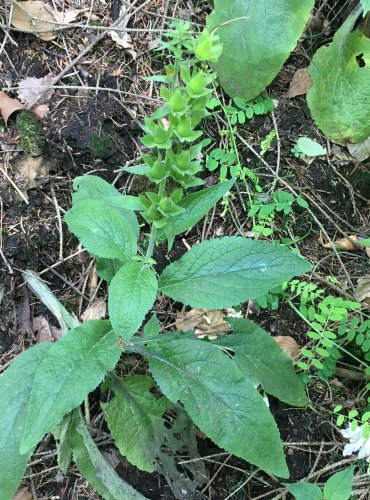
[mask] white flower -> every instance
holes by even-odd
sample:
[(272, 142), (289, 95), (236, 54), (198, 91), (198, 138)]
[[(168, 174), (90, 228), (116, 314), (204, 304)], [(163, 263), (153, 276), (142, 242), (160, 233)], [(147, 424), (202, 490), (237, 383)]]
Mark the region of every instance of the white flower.
[(362, 426), (359, 426), (353, 431), (350, 426), (348, 428), (340, 431), (343, 437), (349, 439), (349, 443), (344, 446), (343, 452), (343, 456), (349, 456), (353, 454), (358, 452), (358, 459), (366, 459), (370, 464), (370, 436), (366, 437), (364, 435)]

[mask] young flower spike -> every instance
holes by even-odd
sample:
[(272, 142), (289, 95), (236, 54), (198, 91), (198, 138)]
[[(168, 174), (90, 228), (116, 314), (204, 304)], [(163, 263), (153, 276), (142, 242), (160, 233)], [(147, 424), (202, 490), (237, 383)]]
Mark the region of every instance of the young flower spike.
[[(351, 429), (351, 425), (347, 427), (349, 428), (341, 430), (341, 435), (350, 441), (346, 444), (343, 450), (343, 456), (349, 456), (355, 453), (358, 453), (358, 459), (365, 459), (369, 464), (368, 474), (370, 474), (370, 435), (365, 431), (364, 426), (359, 426), (354, 430)], [(369, 428), (366, 426), (367, 432)]]

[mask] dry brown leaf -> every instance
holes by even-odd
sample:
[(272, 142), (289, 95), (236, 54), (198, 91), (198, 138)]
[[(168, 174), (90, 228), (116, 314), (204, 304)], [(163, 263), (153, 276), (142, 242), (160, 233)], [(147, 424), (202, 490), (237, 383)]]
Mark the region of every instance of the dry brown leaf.
[(300, 348), (296, 341), (290, 336), (275, 336), (277, 337), (273, 337), (276, 342), (285, 353), (291, 358), (295, 358), (300, 352)]
[[(137, 58), (137, 53), (133, 50), (133, 46), (131, 42), (131, 36), (123, 29), (127, 27), (128, 17), (127, 20), (124, 19), (121, 24), (116, 27), (120, 29), (120, 32), (112, 30), (107, 33), (112, 39), (114, 41), (128, 52), (134, 60)], [(119, 14), (120, 18), (126, 13), (127, 7), (122, 4)]]
[(370, 258), (370, 247), (365, 247), (365, 251), (368, 257)]
[[(359, 238), (355, 235), (349, 235), (348, 238), (341, 238), (333, 242), (333, 243), (335, 247), (336, 248), (340, 250), (348, 250), (346, 251), (358, 250), (360, 249), (360, 245), (356, 245), (356, 243), (355, 243), (358, 239)], [(330, 243), (326, 243), (322, 245), (325, 248), (332, 248), (333, 245)]]
[(303, 68), (297, 70), (292, 79), (290, 85), (287, 95), (288, 98), (292, 98), (297, 96), (306, 94), (312, 85), (312, 79), (309, 73), (307, 68)]
[(0, 114), (3, 119), (5, 123), (6, 126), (7, 124), (8, 119), (12, 113), (23, 108), (25, 106), (17, 99), (13, 99), (8, 96), (5, 92), (1, 91), (0, 92)]
[(49, 74), (42, 78), (28, 77), (23, 80), (19, 82), (18, 87), (17, 94), (21, 102), (27, 105), (31, 105), (42, 97), (42, 101), (45, 102), (50, 99), (55, 90), (46, 88), (53, 84), (54, 77), (55, 78), (53, 74), (49, 73)]
[(190, 311), (182, 313), (180, 311), (176, 316), (176, 329), (180, 331), (193, 331), (197, 337), (201, 339), (206, 337), (210, 340), (213, 340), (225, 335), (230, 329), (230, 325), (224, 319), (224, 312), (221, 310), (214, 310), (192, 309)]
[(36, 334), (36, 343), (51, 342), (55, 341), (54, 340), (49, 323), (46, 318), (42, 316), (38, 316), (33, 318), (33, 325), (32, 323), (34, 333)]
[(360, 143), (356, 144), (347, 144), (347, 148), (350, 153), (357, 161), (361, 162), (367, 159), (370, 155), (370, 138), (369, 136), (366, 140)]
[(366, 275), (364, 278), (360, 278), (355, 289), (355, 293), (354, 293), (356, 300), (357, 300), (370, 306), (370, 275)]
[(82, 321), (84, 322), (90, 320), (100, 320), (105, 318), (106, 314), (107, 307), (105, 299), (98, 299), (92, 303), (84, 312), (81, 317)]
[(38, 105), (33, 108), (32, 109), (33, 112), (38, 119), (41, 120), (50, 112), (50, 110), (49, 106), (45, 104), (40, 104), (42, 105)]
[(14, 174), (13, 179), (27, 200), (27, 191), (39, 186), (49, 180), (49, 164), (41, 157), (34, 157), (24, 154), (18, 156), (12, 165)]
[(23, 488), (19, 488), (13, 497), (13, 499), (11, 500), (32, 500), (33, 498), (33, 496), (26, 487), (21, 487)]
[(83, 11), (75, 9), (67, 9), (64, 13), (56, 10), (50, 5), (40, 0), (15, 1), (11, 20), (11, 24), (15, 27), (25, 32), (33, 33), (39, 38), (44, 41), (49, 41), (53, 39), (57, 36), (57, 32), (53, 31), (60, 24), (67, 24), (73, 22)]

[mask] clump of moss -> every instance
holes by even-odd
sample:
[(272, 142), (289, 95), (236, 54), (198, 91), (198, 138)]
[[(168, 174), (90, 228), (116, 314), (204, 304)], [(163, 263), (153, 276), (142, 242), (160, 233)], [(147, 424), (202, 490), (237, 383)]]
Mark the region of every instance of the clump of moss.
[(90, 145), (91, 151), (94, 157), (101, 159), (107, 159), (111, 157), (114, 153), (114, 149), (111, 138), (107, 133), (103, 133), (99, 135), (97, 132), (92, 132), (90, 139)]
[(40, 156), (44, 142), (41, 126), (38, 120), (32, 111), (23, 111), (18, 114), (16, 120), (16, 128), (21, 138), (21, 143), (26, 153), (30, 154), (32, 156)]

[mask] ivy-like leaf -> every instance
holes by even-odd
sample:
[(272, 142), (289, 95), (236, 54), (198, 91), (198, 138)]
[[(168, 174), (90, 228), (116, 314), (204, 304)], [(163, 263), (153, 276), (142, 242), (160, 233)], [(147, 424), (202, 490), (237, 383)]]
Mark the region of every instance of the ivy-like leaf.
[(136, 254), (137, 250), (137, 239), (131, 224), (119, 211), (112, 207), (106, 205), (103, 201), (89, 199), (76, 203), (65, 215), (65, 220), (71, 230), (78, 238), (83, 246), (92, 254), (97, 257), (112, 259), (118, 259), (124, 262), (129, 262), (130, 258)]
[(203, 432), (219, 446), (271, 473), (285, 478), (289, 476), (282, 444), (276, 424), (262, 397), (251, 382), (244, 376), (230, 357), (214, 344), (194, 339), (163, 339), (157, 343), (151, 342), (146, 346), (133, 342), (129, 344), (129, 349), (148, 357), (152, 374), (163, 393), (173, 402), (181, 401), (192, 420)]
[(25, 427), (29, 404), (29, 397), (37, 369), (50, 347), (50, 344), (43, 343), (30, 348), (18, 356), (0, 378), (0, 391), (1, 409), (0, 432), (0, 499), (5, 500), (11, 500), (25, 472), (27, 464), (33, 450), (33, 446), (24, 454), (20, 454), (19, 450), (24, 428)]
[(110, 283), (109, 290), (108, 309), (113, 328), (116, 334), (127, 340), (133, 336), (141, 325), (147, 313), (154, 303), (158, 287), (155, 272), (141, 262), (133, 262), (123, 266), (117, 273)]
[(307, 95), (307, 101), (313, 118), (318, 126), (330, 140), (343, 144), (352, 143), (359, 143), (366, 140), (370, 135), (370, 100), (367, 96), (370, 92), (370, 39), (359, 30), (352, 31), (355, 24), (361, 13), (361, 8), (356, 8), (336, 33), (331, 44), (318, 49), (313, 58), (309, 68), (313, 84)]
[(80, 405), (87, 394), (96, 388), (103, 379), (107, 372), (114, 368), (120, 356), (120, 352), (116, 337), (108, 321), (95, 321), (89, 321), (70, 331), (56, 343), (51, 345), (47, 353), (38, 367), (33, 383), (29, 403), (29, 407), (20, 449), (21, 453), (28, 453), (42, 438), (47, 433), (54, 429), (68, 412)]
[(92, 439), (86, 426), (83, 421), (79, 410), (74, 410), (72, 414), (72, 422), (69, 428), (68, 435), (69, 443), (72, 449), (73, 458), (80, 472), (96, 489), (101, 494), (105, 500), (145, 500), (145, 497), (138, 492), (128, 484), (122, 480), (102, 455)]
[(238, 237), (225, 237), (218, 239), (209, 240), (196, 245), (179, 260), (165, 268), (159, 280), (159, 290), (173, 299), (196, 308), (218, 309), (232, 306), (261, 295), (277, 285), (309, 270), (311, 266), (308, 262), (294, 254), (285, 247)]
[(222, 54), (214, 66), (222, 87), (232, 97), (238, 97), (248, 101), (259, 95), (271, 82), (277, 74), (295, 46), (304, 28), (314, 4), (314, 0), (291, 0), (287, 1), (275, 0), (215, 0), (213, 13), (207, 17), (207, 27), (210, 31), (216, 29), (223, 46)]
[(216, 344), (234, 352), (233, 360), (241, 370), (253, 384), (262, 386), (265, 391), (270, 394), (291, 405), (298, 406), (305, 406), (308, 402), (306, 397), (304, 385), (296, 375), (291, 360), (278, 345), (274, 339), (264, 330), (254, 323), (248, 320), (228, 318), (228, 322), (233, 326), (234, 334), (216, 340)]

